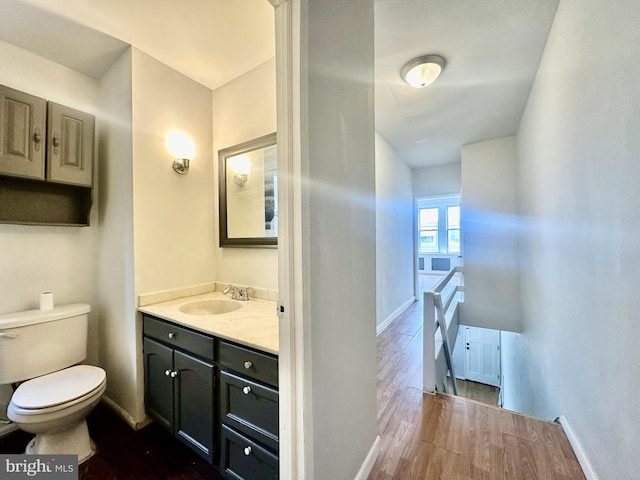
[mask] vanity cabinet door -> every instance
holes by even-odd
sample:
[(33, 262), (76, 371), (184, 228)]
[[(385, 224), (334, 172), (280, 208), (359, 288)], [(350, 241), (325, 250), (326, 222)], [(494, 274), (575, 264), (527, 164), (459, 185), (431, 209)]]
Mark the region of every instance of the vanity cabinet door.
[(47, 142), (48, 148), (47, 179), (53, 182), (91, 187), (93, 179), (93, 159), (95, 120), (94, 116), (74, 109), (51, 102), (49, 102), (48, 111), (48, 123)]
[(0, 85), (0, 174), (43, 180), (45, 176), (45, 140), (46, 100)]
[(168, 347), (144, 337), (143, 343), (144, 353), (145, 383), (145, 403), (147, 414), (169, 431), (173, 431), (174, 379), (170, 376), (173, 371), (173, 350)]
[(214, 386), (215, 382), (214, 373), (214, 366), (176, 349), (174, 353), (174, 368), (177, 373), (176, 382), (174, 407), (175, 415), (175, 423), (174, 432), (181, 440), (189, 445), (208, 461), (213, 463), (214, 453)]

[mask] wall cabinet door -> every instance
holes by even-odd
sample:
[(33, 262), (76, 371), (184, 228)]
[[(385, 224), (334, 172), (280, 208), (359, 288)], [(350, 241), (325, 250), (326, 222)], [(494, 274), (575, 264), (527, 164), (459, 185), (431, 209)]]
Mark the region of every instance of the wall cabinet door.
[(0, 174), (43, 180), (45, 176), (45, 138), (46, 100), (0, 85)]
[(174, 370), (177, 371), (174, 402), (174, 433), (184, 442), (188, 444), (210, 462), (213, 462), (214, 454), (213, 450), (214, 442), (214, 366), (191, 356), (186, 353), (176, 350), (174, 354)]
[(47, 168), (47, 179), (53, 182), (85, 186), (92, 186), (95, 118), (91, 115), (74, 109), (51, 102), (48, 106), (47, 143), (48, 147)]
[(144, 351), (145, 385), (145, 401), (147, 413), (167, 430), (173, 431), (174, 422), (173, 418), (174, 390), (174, 381), (171, 375), (173, 368), (173, 350), (168, 347), (144, 337), (143, 343)]

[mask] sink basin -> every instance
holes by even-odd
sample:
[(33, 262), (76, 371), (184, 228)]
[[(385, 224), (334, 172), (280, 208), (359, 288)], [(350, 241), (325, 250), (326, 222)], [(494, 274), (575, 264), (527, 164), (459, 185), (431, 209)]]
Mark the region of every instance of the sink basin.
[(214, 315), (232, 312), (242, 307), (242, 304), (236, 301), (220, 299), (209, 299), (207, 300), (193, 301), (180, 306), (179, 311), (186, 314), (195, 315)]

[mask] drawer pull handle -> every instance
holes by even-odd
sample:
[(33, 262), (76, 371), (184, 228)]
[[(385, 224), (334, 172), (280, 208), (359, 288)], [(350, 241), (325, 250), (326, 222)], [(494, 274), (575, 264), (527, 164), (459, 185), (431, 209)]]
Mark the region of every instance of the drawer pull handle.
[(168, 369), (166, 370), (165, 371), (165, 376), (170, 376), (171, 372), (172, 371)]
[(250, 369), (253, 365), (251, 361), (245, 361), (244, 364), (245, 369)]
[(173, 332), (169, 332), (168, 334), (168, 338), (171, 339), (175, 338), (176, 334)]
[(171, 378), (175, 378), (178, 374), (178, 372), (176, 371), (172, 371), (170, 374)]
[(248, 395), (251, 391), (251, 387), (249, 386), (244, 386), (242, 390), (245, 395)]
[(251, 454), (252, 450), (251, 446), (248, 446), (244, 448), (244, 452), (245, 456), (249, 456)]

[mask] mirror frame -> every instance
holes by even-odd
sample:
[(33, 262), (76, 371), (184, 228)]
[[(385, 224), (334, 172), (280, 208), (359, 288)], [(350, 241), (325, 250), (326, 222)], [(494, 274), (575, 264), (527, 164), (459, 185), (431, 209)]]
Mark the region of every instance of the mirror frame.
[(226, 164), (227, 158), (275, 145), (277, 145), (277, 134), (276, 132), (235, 145), (218, 151), (219, 176), (218, 180), (219, 188), (219, 230), (220, 234), (219, 247), (277, 247), (278, 237), (271, 237), (229, 238), (227, 226), (227, 213)]

